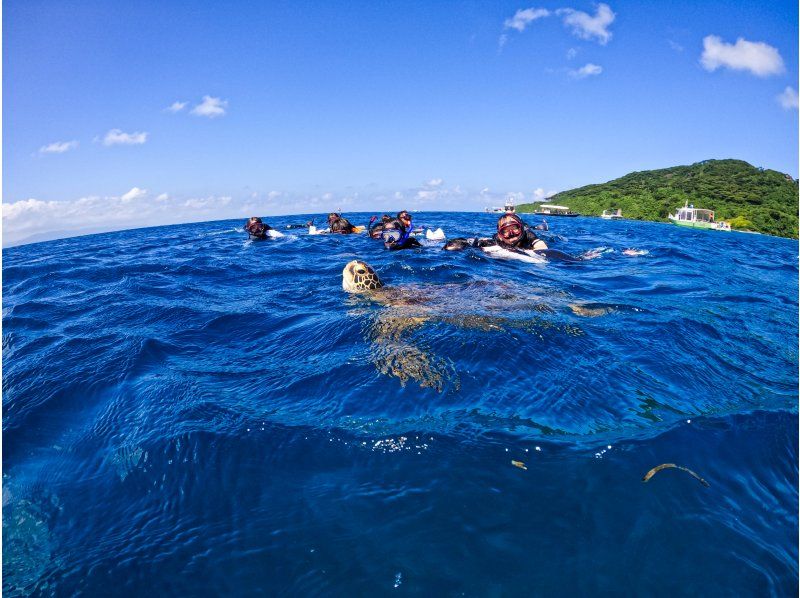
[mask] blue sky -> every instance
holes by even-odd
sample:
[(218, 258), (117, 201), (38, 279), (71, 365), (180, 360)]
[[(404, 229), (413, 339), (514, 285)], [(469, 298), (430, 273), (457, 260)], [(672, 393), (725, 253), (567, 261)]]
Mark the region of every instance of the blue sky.
[(585, 184), (603, 182), (635, 170), (660, 168), (712, 158), (736, 158), (798, 176), (797, 2), (421, 2), (70, 2), (15, 0), (3, 2), (3, 243), (16, 242), (46, 229), (94, 230), (221, 218), (308, 212), (417, 209), (469, 210), (499, 203), (509, 194), (521, 202)]

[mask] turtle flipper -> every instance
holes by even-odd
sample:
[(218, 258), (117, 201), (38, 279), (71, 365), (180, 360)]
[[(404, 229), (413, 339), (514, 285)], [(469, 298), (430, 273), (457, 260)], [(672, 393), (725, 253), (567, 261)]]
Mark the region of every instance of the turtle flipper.
[(408, 334), (426, 323), (431, 317), (424, 315), (412, 315), (403, 310), (391, 310), (381, 314), (370, 323), (367, 335), (372, 342), (371, 349), (371, 359), (378, 371), (382, 374), (398, 378), (403, 386), (409, 381), (414, 381), (424, 388), (434, 388), (438, 393), (444, 389), (445, 384), (453, 380), (458, 386), (458, 378), (452, 364), (446, 360), (433, 355), (423, 347), (411, 343), (406, 340)]
[(453, 380), (458, 384), (458, 378), (452, 365), (444, 359), (437, 357), (418, 347), (401, 342), (392, 341), (383, 343), (377, 343), (373, 345), (372, 360), (378, 371), (382, 374), (398, 378), (403, 386), (409, 381), (414, 381), (424, 388), (432, 388), (439, 392), (443, 391), (445, 384)]

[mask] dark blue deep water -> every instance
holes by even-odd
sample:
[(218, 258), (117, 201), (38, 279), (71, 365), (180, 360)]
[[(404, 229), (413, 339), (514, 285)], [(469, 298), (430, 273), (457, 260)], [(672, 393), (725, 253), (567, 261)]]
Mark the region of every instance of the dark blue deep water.
[[(580, 218), (551, 220), (550, 246), (574, 255), (596, 255), (591, 261), (539, 265), (489, 259), (476, 251), (443, 252), (434, 244), (421, 250), (390, 252), (364, 236), (310, 236), (303, 231), (269, 242), (247, 242), (241, 220), (144, 229), (29, 245), (3, 250), (3, 589), (5, 595), (434, 595), (438, 596), (573, 595), (798, 595), (798, 242), (755, 235), (688, 230), (665, 224)], [(342, 292), (341, 268), (356, 256), (372, 264), (393, 291), (373, 300)], [(450, 235), (492, 232), (494, 215), (421, 213), (414, 220), (444, 229)], [(680, 469), (665, 469), (643, 484), (644, 473), (663, 462), (688, 467), (708, 482), (709, 488)], [(307, 218), (268, 218), (276, 227)]]

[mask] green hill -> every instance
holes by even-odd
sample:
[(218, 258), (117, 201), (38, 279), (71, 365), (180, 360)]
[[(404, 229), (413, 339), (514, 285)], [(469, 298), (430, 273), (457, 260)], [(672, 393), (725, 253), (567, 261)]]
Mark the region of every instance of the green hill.
[[(547, 202), (569, 206), (572, 210), (585, 215), (600, 215), (604, 209), (621, 208), (624, 217), (638, 220), (667, 221), (667, 213), (673, 213), (687, 201), (696, 207), (715, 210), (716, 221), (727, 220), (734, 229), (749, 230), (785, 237), (798, 238), (798, 182), (780, 172), (755, 167), (743, 161), (728, 159), (724, 160), (708, 160), (687, 166), (679, 166), (658, 170), (634, 172), (603, 184), (590, 185), (556, 194)], [(533, 203), (518, 205), (517, 212), (534, 212), (539, 205)]]

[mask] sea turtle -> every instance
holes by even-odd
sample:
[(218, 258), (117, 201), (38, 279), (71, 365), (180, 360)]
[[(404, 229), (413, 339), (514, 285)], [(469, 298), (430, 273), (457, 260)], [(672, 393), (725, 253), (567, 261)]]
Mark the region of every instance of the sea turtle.
[[(434, 321), (484, 332), (500, 332), (514, 330), (544, 338), (546, 333), (555, 329), (573, 335), (583, 334), (581, 330), (574, 326), (555, 323), (545, 315), (556, 312), (541, 294), (532, 294), (529, 289), (522, 290), (509, 283), (485, 281), (457, 284), (385, 286), (373, 267), (361, 260), (353, 260), (344, 267), (342, 274), (342, 287), (346, 292), (357, 294), (377, 303), (384, 308), (371, 318), (367, 327), (366, 336), (371, 343), (371, 358), (380, 373), (396, 377), (404, 384), (412, 379), (424, 387), (431, 387), (441, 392), (448, 381), (458, 386), (458, 377), (451, 362), (431, 354), (422, 342), (412, 342), (412, 334), (424, 324)], [(515, 313), (528, 315), (518, 318), (510, 317)], [(551, 298), (559, 293), (549, 293)]]

